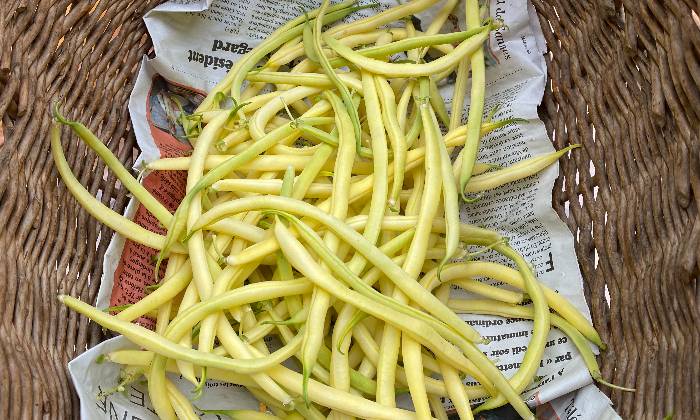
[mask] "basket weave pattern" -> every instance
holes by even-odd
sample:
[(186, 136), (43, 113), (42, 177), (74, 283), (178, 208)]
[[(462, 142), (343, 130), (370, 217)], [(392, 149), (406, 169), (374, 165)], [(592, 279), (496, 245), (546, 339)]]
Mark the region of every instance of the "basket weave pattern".
[[(610, 348), (600, 359), (604, 376), (615, 383), (638, 387), (636, 393), (612, 392), (611, 397), (622, 417), (658, 419), (672, 412), (677, 419), (697, 418), (700, 409), (700, 334), (697, 285), (700, 244), (700, 21), (692, 10), (700, 11), (698, 1), (566, 0), (533, 0), (551, 53), (547, 57), (549, 79), (540, 114), (557, 149), (579, 142), (585, 146), (561, 162), (561, 174), (555, 186), (553, 205), (572, 232), (595, 325)], [(58, 180), (49, 151), (50, 102), (61, 98), (66, 115), (86, 123), (128, 167), (139, 154), (129, 120), (127, 104), (140, 58), (152, 48), (141, 17), (159, 1), (1, 0), (0, 6), (0, 307), (0, 419), (41, 418), (60, 419), (79, 418), (79, 405), (65, 368), (69, 360), (106, 337), (98, 327), (60, 305), (55, 296), (63, 292), (94, 303), (102, 271), (101, 261), (112, 233), (83, 211)], [(64, 130), (63, 142), (68, 160), (83, 185), (117, 211), (122, 212), (129, 198), (98, 158)]]

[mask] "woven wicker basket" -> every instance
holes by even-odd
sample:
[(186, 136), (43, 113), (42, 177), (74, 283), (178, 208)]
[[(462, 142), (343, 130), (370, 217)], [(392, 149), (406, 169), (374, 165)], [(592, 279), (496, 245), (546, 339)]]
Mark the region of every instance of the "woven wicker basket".
[[(700, 36), (699, 2), (691, 0), (644, 1), (620, 0), (577, 1), (573, 0), (534, 0), (550, 51), (547, 61), (550, 80), (540, 112), (557, 149), (578, 142), (585, 147), (562, 164), (552, 203), (574, 234), (587, 297), (596, 327), (610, 347), (600, 358), (604, 376), (616, 383), (636, 385), (637, 393), (612, 393), (611, 397), (622, 417), (658, 419), (673, 412), (675, 420), (700, 417), (700, 335), (697, 282), (700, 253)], [(69, 116), (87, 123), (129, 167), (138, 154), (126, 106), (140, 58), (152, 48), (141, 18), (157, 1), (0, 0), (0, 10), (0, 304), (0, 419), (78, 418), (79, 404), (67, 375), (66, 362), (106, 337), (98, 327), (58, 304), (56, 293), (67, 293), (94, 302), (102, 269), (101, 260), (112, 232), (84, 213), (57, 179), (49, 151), (49, 102), (62, 97)], [(68, 160), (85, 186), (121, 211), (127, 203), (126, 192), (82, 144), (64, 139)]]

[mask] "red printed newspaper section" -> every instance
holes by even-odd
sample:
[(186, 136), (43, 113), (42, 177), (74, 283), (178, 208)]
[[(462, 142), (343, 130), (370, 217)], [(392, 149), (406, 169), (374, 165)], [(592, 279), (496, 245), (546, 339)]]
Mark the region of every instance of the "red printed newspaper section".
[[(188, 93), (190, 99), (201, 97), (200, 93), (170, 83), (156, 76), (148, 96), (147, 117), (151, 134), (160, 152), (161, 157), (180, 157), (189, 155), (191, 150), (190, 144), (178, 139), (172, 134), (176, 129), (177, 121), (171, 117), (175, 114), (162, 99), (170, 100), (174, 97), (180, 97), (176, 107), (181, 107), (182, 97)], [(124, 246), (118, 265), (114, 273), (114, 281), (110, 302), (111, 307), (135, 303), (146, 295), (145, 288), (155, 283), (154, 264), (158, 251), (127, 239)], [(186, 183), (186, 171), (155, 171), (144, 178), (143, 184), (150, 193), (173, 213), (185, 195)], [(166, 230), (152, 214), (139, 203), (133, 219), (134, 222), (151, 231), (164, 235)], [(145, 315), (136, 321), (140, 324), (153, 329), (156, 322)], [(159, 278), (163, 277), (167, 263), (167, 259), (161, 266)]]

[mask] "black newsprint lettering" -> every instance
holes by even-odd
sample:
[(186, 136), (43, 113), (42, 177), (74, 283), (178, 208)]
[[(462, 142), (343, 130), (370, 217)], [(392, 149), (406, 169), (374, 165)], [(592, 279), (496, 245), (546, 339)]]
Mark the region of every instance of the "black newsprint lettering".
[(580, 420), (581, 418), (582, 413), (578, 412), (578, 408), (574, 406), (575, 401), (573, 397), (570, 403), (565, 407), (565, 411), (566, 419), (564, 420)]
[(549, 258), (545, 263), (547, 266), (547, 270), (546, 268), (545, 272), (549, 272), (554, 271), (553, 258), (552, 254), (553, 253), (549, 252)]
[(110, 407), (109, 412), (109, 420), (128, 420), (128, 411), (125, 410), (123, 416), (119, 418), (116, 408), (113, 403), (114, 402), (110, 401), (109, 406)]
[(196, 62), (202, 64), (204, 68), (210, 67), (214, 70), (223, 69), (229, 70), (233, 65), (233, 61), (229, 59), (223, 58), (201, 53), (193, 50), (188, 50), (188, 62)]
[(484, 336), (484, 338), (489, 340), (492, 342), (496, 341), (495, 342), (518, 337), (527, 337), (528, 335), (528, 331), (520, 331), (516, 332), (510, 333), (505, 333), (497, 335), (488, 336)]
[(144, 392), (141, 391), (130, 385), (130, 389), (128, 397), (129, 397), (129, 402), (141, 407), (145, 407), (145, 396)]
[(142, 391), (132, 386), (131, 385), (132, 390), (129, 396), (129, 401), (135, 405), (142, 407), (154, 414), (156, 414), (155, 409), (149, 403), (150, 401), (146, 399), (146, 394)]
[(244, 42), (240, 43), (236, 43), (226, 42), (219, 40), (213, 40), (212, 52), (221, 51), (231, 52), (237, 54), (241, 55), (250, 52), (253, 48), (248, 46), (248, 44)]
[(572, 360), (572, 357), (570, 352), (567, 352), (567, 353), (560, 355), (556, 356), (554, 362), (557, 363), (563, 362), (568, 360)]
[(145, 408), (154, 414), (157, 414), (155, 410), (155, 409), (150, 406), (146, 405)]
[[(107, 399), (106, 397), (102, 398), (98, 396), (96, 400), (96, 405), (102, 412), (106, 414), (107, 412)], [(98, 385), (98, 395), (102, 395), (102, 389), (100, 385)]]
[[(124, 410), (123, 414), (120, 414), (122, 407), (115, 406), (114, 402), (108, 395), (103, 398), (96, 398), (96, 405), (100, 411), (109, 416), (109, 420), (145, 420), (137, 415), (131, 414), (128, 410)], [(129, 402), (135, 405), (146, 408), (154, 414), (156, 414), (154, 410), (146, 404), (145, 393), (131, 386), (131, 390), (129, 391), (128, 398)], [(98, 390), (99, 394), (102, 394), (102, 387), (98, 385)]]
[(498, 7), (497, 6), (495, 14), (495, 18), (496, 20), (500, 20), (502, 19), (502, 15), (505, 13), (505, 9)]
[[(502, 53), (505, 60), (510, 59), (510, 55), (506, 45), (505, 40), (503, 34), (501, 30), (497, 30), (494, 35), (498, 48)], [(497, 0), (496, 4), (497, 4), (495, 15), (495, 20), (502, 20), (502, 17), (505, 12), (505, 9), (497, 5), (505, 4), (505, 0)]]

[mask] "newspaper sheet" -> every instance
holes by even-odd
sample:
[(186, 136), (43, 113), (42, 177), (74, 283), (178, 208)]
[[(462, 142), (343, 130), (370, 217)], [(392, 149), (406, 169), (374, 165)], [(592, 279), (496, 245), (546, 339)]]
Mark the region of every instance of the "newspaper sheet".
[[(187, 155), (191, 149), (176, 119), (181, 108), (191, 113), (207, 92), (224, 76), (233, 63), (289, 18), (318, 6), (317, 2), (308, 0), (281, 1), (267, 0), (171, 0), (150, 11), (144, 19), (154, 44), (155, 58), (144, 57), (129, 105), (134, 130), (142, 152), (135, 169), (154, 159)], [(486, 50), (487, 74), (485, 113), (499, 106), (496, 118), (518, 117), (527, 121), (493, 132), (483, 138), (478, 161), (506, 166), (527, 158), (554, 150), (537, 112), (546, 84), (545, 45), (536, 13), (528, 0), (489, 0), (490, 15), (507, 23), (505, 27), (492, 34)], [(509, 243), (533, 265), (540, 280), (564, 296), (589, 317), (571, 234), (551, 207), (551, 191), (559, 169), (556, 164), (539, 174), (487, 192), (479, 201), (462, 207), (462, 221), (495, 229), (510, 239)], [(567, 417), (568, 401), (573, 401), (579, 413), (614, 413), (603, 394), (592, 391), (591, 378), (575, 348), (562, 333), (552, 330), (534, 383), (524, 393), (532, 408), (548, 403), (549, 410), (562, 418), (600, 418), (596, 417)], [(78, 357), (69, 366), (82, 401), (83, 418), (156, 418), (148, 406), (144, 388), (134, 384), (133, 396), (114, 394), (105, 401), (95, 400), (100, 390), (114, 386), (118, 369), (110, 363), (95, 365), (96, 354), (130, 345), (125, 339), (115, 338)], [(104, 272), (97, 302), (98, 308), (131, 303), (143, 296), (145, 287), (153, 282), (152, 259), (155, 251), (116, 235), (112, 239), (104, 260)], [(495, 317), (470, 315), (463, 318), (492, 342), (481, 347), (506, 376), (512, 376), (520, 365), (532, 330), (532, 322)], [(145, 187), (173, 211), (184, 195), (185, 171), (148, 173), (144, 178)], [(255, 402), (244, 390), (211, 381), (208, 388), (216, 390), (197, 404), (211, 408), (249, 407)], [(154, 231), (163, 232), (157, 221), (138, 203), (132, 200), (125, 213), (139, 224)], [(465, 27), (461, 17), (451, 17), (447, 24), (449, 30)], [(349, 19), (361, 18), (377, 11), (370, 9), (355, 13)], [(428, 22), (435, 8), (417, 16), (421, 22)], [(441, 86), (444, 99), (450, 100), (452, 86)], [(380, 0), (380, 10), (395, 5), (394, 0)], [(153, 322), (143, 317), (138, 323), (151, 328)], [(454, 296), (465, 296), (466, 292), (453, 290)], [(180, 387), (188, 388), (184, 382), (174, 378)], [(463, 4), (456, 8), (462, 14)]]

